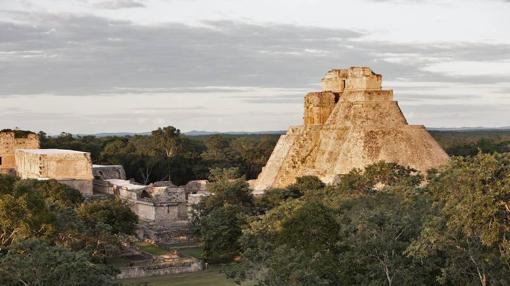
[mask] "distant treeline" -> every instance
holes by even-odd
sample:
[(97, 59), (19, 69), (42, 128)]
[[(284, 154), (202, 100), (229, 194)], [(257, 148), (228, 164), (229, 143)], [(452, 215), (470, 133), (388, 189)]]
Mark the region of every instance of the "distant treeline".
[(90, 152), (94, 164), (119, 164), (124, 166), (128, 178), (134, 178), (137, 182), (144, 183), (170, 179), (177, 184), (184, 184), (190, 180), (207, 178), (211, 168), (238, 168), (243, 176), (247, 179), (255, 179), (268, 159), (279, 137), (274, 135), (231, 135), (185, 136), (176, 128), (169, 126), (153, 131), (148, 135), (96, 137), (92, 136), (74, 136), (68, 133), (63, 133), (58, 136), (49, 136), (40, 132), (41, 148), (52, 148), (69, 149)]
[[(99, 164), (120, 164), (124, 166), (128, 177), (142, 183), (148, 183), (169, 178), (177, 184), (184, 184), (190, 180), (207, 178), (211, 168), (238, 168), (243, 176), (247, 179), (255, 179), (268, 159), (279, 137), (277, 134), (236, 135), (228, 134), (222, 134), (195, 136), (185, 136), (176, 128), (170, 126), (153, 131), (147, 135), (94, 137), (96, 136), (74, 136), (68, 133), (63, 133), (58, 136), (51, 136), (41, 133), (41, 148), (57, 148), (78, 150), (90, 152), (94, 163)], [(460, 156), (473, 156), (480, 152), (485, 153), (501, 153), (510, 152), (510, 131), (431, 131), (432, 135), (446, 151), (449, 155)]]
[(434, 137), (450, 156), (473, 156), (480, 152), (485, 153), (503, 153), (510, 152), (510, 130), (477, 130), (475, 131), (431, 131), (432, 136)]

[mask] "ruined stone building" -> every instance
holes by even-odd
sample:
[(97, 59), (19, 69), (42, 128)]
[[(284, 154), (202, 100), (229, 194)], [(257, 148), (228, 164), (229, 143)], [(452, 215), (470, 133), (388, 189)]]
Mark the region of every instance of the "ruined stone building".
[(5, 173), (14, 173), (16, 168), (15, 153), (17, 149), (39, 149), (39, 139), (38, 135), (32, 132), (28, 131), (14, 130), (5, 129), (0, 131), (0, 174)]
[(188, 217), (187, 212), (187, 203), (185, 191), (183, 187), (178, 187), (169, 182), (159, 182), (149, 185), (142, 185), (126, 179), (125, 171), (121, 165), (93, 165), (94, 183), (94, 192), (112, 195), (128, 202), (133, 212), (137, 214), (140, 220), (159, 225), (170, 225), (177, 222), (183, 221), (187, 221)]
[(24, 179), (48, 180), (52, 179), (76, 189), (86, 196), (107, 194), (126, 201), (140, 220), (138, 232), (141, 237), (159, 241), (180, 243), (189, 239), (189, 224), (190, 206), (197, 203), (204, 197), (210, 195), (206, 190), (207, 181), (199, 180), (190, 182), (184, 186), (178, 187), (168, 181), (156, 182), (149, 185), (143, 185), (127, 179), (123, 165), (92, 165), (90, 153), (70, 150), (54, 149), (39, 149), (39, 140), (37, 134), (28, 131), (10, 130), (1, 130), (0, 135), (0, 173), (13, 173)]
[(86, 196), (92, 195), (93, 191), (92, 182), (93, 178), (92, 173), (92, 166), (90, 153), (70, 150), (52, 149), (19, 149), (15, 151), (16, 171), (17, 175), (23, 179), (40, 179), (38, 180), (54, 179), (79, 191)]
[(368, 67), (352, 67), (348, 69), (335, 69), (328, 72), (322, 80), (322, 91), (306, 94), (304, 102), (304, 125), (290, 127), (285, 135), (281, 136), (273, 152), (254, 185), (255, 194), (260, 193), (269, 188), (285, 187), (295, 182), (296, 177), (307, 175), (315, 175), (327, 183), (332, 182), (337, 175), (347, 173), (354, 168), (361, 168), (379, 161), (394, 162), (423, 172), (431, 168), (440, 166), (448, 160), (448, 156), (422, 125), (409, 125), (402, 113), (397, 102), (393, 100), (393, 90), (382, 90), (382, 76), (373, 72)]
[(187, 197), (189, 211), (191, 211), (191, 207), (200, 203), (202, 199), (211, 195), (211, 194), (208, 190), (207, 192), (207, 187), (208, 181), (206, 180), (192, 180), (187, 183), (184, 187)]

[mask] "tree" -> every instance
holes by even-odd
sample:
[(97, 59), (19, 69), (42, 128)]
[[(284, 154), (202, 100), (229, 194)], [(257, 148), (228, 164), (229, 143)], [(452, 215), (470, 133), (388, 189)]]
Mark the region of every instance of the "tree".
[(303, 194), (295, 189), (290, 190), (286, 188), (284, 189), (276, 188), (278, 189), (269, 189), (264, 192), (263, 196), (256, 201), (259, 208), (262, 212), (266, 212), (280, 205), (288, 200), (296, 199), (302, 196)]
[(257, 177), (268, 160), (273, 150), (277, 140), (277, 136), (268, 136), (256, 137), (242, 136), (233, 139), (229, 142), (230, 147), (237, 155), (232, 157), (239, 160), (239, 162), (230, 162), (231, 166), (239, 165), (239, 167), (245, 175), (247, 179), (253, 179)]
[(55, 216), (47, 206), (41, 194), (30, 191), (23, 194), (15, 195), (7, 194), (0, 196), (0, 250), (10, 245), (13, 241), (25, 239), (32, 237), (48, 237), (54, 234), (55, 228)]
[(340, 238), (337, 244), (342, 250), (338, 270), (342, 272), (342, 276), (353, 284), (360, 285), (429, 285), (434, 283), (434, 278), (439, 269), (428, 261), (421, 261), (408, 257), (406, 251), (413, 241), (419, 236), (424, 215), (429, 212), (430, 204), (422, 203), (419, 199), (409, 202), (399, 195), (391, 192), (375, 192), (362, 197), (352, 198), (344, 202), (338, 210), (337, 220), (341, 222)]
[(409, 250), (410, 254), (420, 258), (442, 256), (448, 257), (442, 265), (442, 274), (438, 279), (443, 284), (457, 284), (504, 285), (510, 283), (510, 245), (509, 241), (510, 233), (510, 154), (498, 154), (490, 155), (481, 153), (473, 157), (456, 157), (440, 172), (432, 174), (429, 179), (428, 189), (433, 197), (438, 210), (436, 214), (431, 215), (426, 226), (422, 231), (422, 235)]
[(284, 200), (278, 205), (260, 216), (251, 218), (240, 239), (241, 245), (241, 260), (226, 271), (227, 275), (239, 282), (246, 279), (256, 280), (260, 285), (426, 285), (433, 284), (440, 268), (431, 260), (421, 261), (407, 256), (406, 250), (419, 235), (424, 218), (431, 210), (430, 196), (418, 187), (421, 178), (408, 168), (392, 164), (378, 163), (363, 170), (355, 170), (344, 177), (348, 179), (335, 186), (325, 187), (316, 177), (303, 178), (295, 189), (303, 190), (304, 194), (297, 198)]
[(219, 135), (212, 135), (205, 140), (206, 149), (201, 155), (204, 160), (208, 163), (209, 167), (213, 169), (215, 168), (226, 169), (230, 167), (241, 168), (241, 159), (239, 156), (239, 154), (232, 149), (230, 144), (232, 139), (225, 136)]
[(159, 128), (151, 132), (155, 147), (163, 151), (167, 158), (170, 158), (176, 155), (179, 150), (181, 146), (180, 130), (172, 126), (168, 126), (163, 128)]
[(339, 227), (335, 219), (334, 211), (317, 202), (311, 201), (300, 208), (288, 219), (283, 221), (282, 225), (282, 229), (279, 235), (279, 244), (284, 244), (292, 248), (301, 249), (311, 256), (318, 252), (331, 253), (335, 253), (336, 249), (336, 244), (339, 238)]
[(203, 256), (207, 261), (214, 262), (229, 262), (233, 257), (239, 253), (239, 244), (238, 240), (241, 235), (241, 227), (245, 220), (244, 216), (237, 207), (229, 205), (231, 206), (224, 206), (214, 209), (206, 216), (201, 220), (201, 236), (203, 243)]
[(209, 192), (213, 193), (213, 195), (208, 197), (199, 205), (202, 215), (204, 215), (216, 208), (224, 206), (235, 206), (239, 207), (241, 211), (247, 214), (252, 213), (254, 210), (255, 203), (249, 187), (244, 179), (238, 177), (238, 169), (234, 168), (226, 169), (221, 169), (217, 168), (210, 171), (210, 182), (207, 187)]
[(77, 210), (78, 217), (91, 227), (99, 223), (110, 226), (112, 234), (133, 234), (135, 230), (138, 218), (125, 202), (119, 199), (114, 200), (96, 200), (82, 204)]
[(326, 186), (325, 185), (318, 177), (314, 176), (304, 176), (296, 178), (296, 182), (288, 187), (286, 188), (290, 191), (296, 193), (303, 194), (310, 191), (314, 191), (322, 189)]
[(8, 286), (27, 286), (31, 285), (36, 286), (62, 286), (115, 285), (114, 276), (116, 272), (113, 268), (105, 265), (92, 263), (88, 258), (87, 254), (83, 252), (76, 252), (70, 251), (62, 247), (51, 245), (43, 240), (29, 239), (15, 244), (11, 246), (5, 255), (0, 257), (0, 284)]
[(0, 196), (4, 194), (10, 194), (12, 191), (15, 185), (19, 180), (16, 176), (10, 175), (4, 175), (0, 174)]
[(84, 199), (80, 192), (66, 185), (59, 183), (55, 180), (38, 181), (36, 180), (22, 180), (14, 187), (14, 193), (19, 192), (19, 189), (26, 189), (23, 192), (29, 191), (38, 193), (42, 195), (46, 202), (53, 206), (57, 206), (63, 208), (69, 207), (72, 208), (77, 207)]
[(238, 240), (241, 235), (241, 228), (246, 222), (246, 218), (254, 213), (255, 206), (253, 197), (247, 183), (243, 179), (237, 177), (238, 169), (212, 169), (210, 177), (211, 181), (208, 185), (208, 189), (213, 195), (203, 199), (201, 203), (197, 206), (193, 214), (193, 223), (195, 232), (200, 234), (203, 242), (203, 248), (204, 258), (211, 261), (227, 261), (239, 252), (239, 245)]

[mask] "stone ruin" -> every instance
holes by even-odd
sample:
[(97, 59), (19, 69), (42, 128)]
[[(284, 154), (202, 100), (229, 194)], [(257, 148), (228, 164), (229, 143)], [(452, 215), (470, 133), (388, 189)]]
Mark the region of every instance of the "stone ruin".
[(139, 217), (140, 223), (137, 232), (138, 237), (142, 239), (149, 239), (156, 242), (166, 244), (178, 244), (190, 242), (191, 238), (189, 224), (190, 219), (193, 210), (192, 206), (198, 203), (205, 197), (210, 195), (206, 188), (207, 180), (199, 180), (191, 181), (183, 186), (177, 186), (169, 181), (163, 181), (157, 182), (147, 185), (140, 184), (132, 180), (127, 180), (123, 166), (119, 165), (93, 165), (92, 169), (94, 177), (93, 184), (95, 194), (105, 194), (127, 201), (133, 212)]
[(176, 186), (169, 181), (156, 182), (149, 185), (143, 185), (127, 179), (123, 166), (119, 165), (92, 165), (90, 153), (71, 150), (53, 149), (40, 149), (38, 134), (28, 131), (4, 129), (0, 131), (0, 173), (8, 173), (15, 174), (24, 179), (49, 180), (56, 180), (77, 190), (83, 195), (88, 197), (109, 195), (127, 201), (134, 213), (140, 218), (139, 233), (140, 237), (167, 243), (180, 243), (189, 240), (189, 221), (193, 205), (197, 204), (205, 197), (210, 195), (206, 187), (208, 182), (204, 180), (189, 181), (185, 186)]
[(363, 168), (368, 165), (379, 161), (394, 162), (404, 166), (408, 166), (422, 172), (440, 166), (448, 161), (448, 156), (422, 125), (409, 125), (402, 113), (397, 102), (393, 100), (393, 90), (382, 90), (382, 76), (373, 72), (368, 67), (352, 67), (348, 69), (334, 69), (328, 72), (322, 80), (322, 91), (308, 93), (304, 100), (304, 125), (290, 127), (285, 135), (281, 136), (268, 161), (254, 184), (254, 194), (262, 194), (266, 189), (285, 187), (295, 182), (295, 178), (306, 175), (313, 175), (328, 183), (332, 183), (338, 175), (347, 173), (354, 168)]
[(92, 195), (92, 182), (91, 159), (89, 153), (69, 150), (53, 149), (40, 149), (39, 136), (34, 132), (15, 129), (4, 129), (0, 131), (0, 174), (13, 174), (17, 175), (23, 179), (49, 180), (53, 179), (67, 185), (80, 191), (83, 195), (88, 196)]
[(99, 193), (111, 195), (129, 202), (132, 209), (138, 216), (140, 220), (159, 225), (169, 225), (173, 223), (180, 222), (184, 223), (188, 220), (186, 194), (183, 187), (177, 187), (168, 181), (162, 182), (158, 182), (148, 185), (143, 185), (126, 179), (125, 171), (121, 165), (93, 165), (94, 183), (94, 193)]
[(34, 132), (15, 129), (16, 130), (8, 129), (4, 129), (0, 131), (0, 174), (15, 173), (16, 168), (15, 151), (18, 149), (38, 149), (40, 145), (38, 135)]
[(48, 180), (53, 179), (63, 184), (65, 184), (79, 191), (83, 196), (90, 196), (93, 194), (92, 179), (92, 162), (90, 153), (72, 150), (52, 149), (17, 149), (15, 152), (16, 170), (16, 174), (23, 179), (27, 179)]

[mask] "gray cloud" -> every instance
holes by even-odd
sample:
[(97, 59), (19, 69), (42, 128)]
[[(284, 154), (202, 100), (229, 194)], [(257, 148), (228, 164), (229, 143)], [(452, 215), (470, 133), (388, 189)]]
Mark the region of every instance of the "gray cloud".
[(132, 8), (136, 8), (145, 7), (145, 6), (142, 2), (134, 0), (100, 0), (100, 1), (93, 4), (94, 8), (107, 9), (117, 9)]
[(154, 107), (134, 108), (130, 108), (133, 110), (144, 112), (163, 112), (163, 113), (171, 111), (198, 111), (207, 109), (203, 106), (193, 106), (191, 107)]
[(226, 96), (226, 98), (237, 99), (243, 102), (255, 104), (286, 104), (293, 103), (302, 104), (304, 97), (303, 93), (298, 94), (286, 95), (274, 95), (268, 96), (260, 95)]
[[(211, 86), (292, 86), (298, 83), (316, 81), (317, 75), (331, 67), (331, 63), (316, 51), (334, 52), (336, 57), (343, 55), (348, 59), (355, 55), (350, 51), (341, 49), (342, 41), (362, 37), (361, 33), (350, 31), (288, 26), (267, 27), (226, 22), (210, 22), (208, 27), (191, 27), (179, 24), (151, 27), (134, 26), (127, 22), (114, 22), (99, 18), (46, 15), (39, 15), (37, 26), (23, 26), (7, 23), (0, 23), (0, 34), (5, 35), (0, 41), (0, 51), (13, 54), (2, 57), (1, 73), (5, 75), (0, 80), (3, 94), (38, 93), (84, 94), (108, 91), (115, 87), (151, 88), (155, 86), (168, 88)], [(25, 51), (38, 51), (38, 56), (31, 58), (22, 57)]]
[[(510, 45), (499, 45), (462, 43), (456, 44), (422, 44), (418, 45), (368, 41), (364, 39), (365, 33), (358, 31), (282, 25), (257, 25), (229, 22), (207, 22), (201, 27), (172, 24), (153, 26), (137, 26), (125, 21), (112, 21), (101, 18), (70, 15), (34, 14), (26, 15), (20, 13), (18, 17), (28, 17), (36, 25), (24, 25), (0, 22), (0, 75), (0, 95), (42, 93), (78, 95), (128, 91), (138, 89), (151, 89), (210, 92), (219, 90), (202, 88), (208, 86), (232, 87), (223, 91), (228, 92), (244, 86), (261, 87), (294, 87), (303, 88), (317, 83), (323, 73), (330, 68), (341, 66), (365, 65), (384, 75), (386, 80), (401, 79), (416, 81), (431, 81), (488, 83), (510, 81), (510, 76), (459, 76), (440, 74), (421, 70), (427, 64), (450, 60), (493, 61), (510, 58)], [(385, 60), (389, 53), (393, 57), (405, 57), (402, 61)]]
[[(430, 122), (435, 126), (470, 126), (483, 118), (484, 125), (500, 126), (509, 124), (500, 120), (507, 118), (509, 88), (510, 76), (503, 74), (472, 76), (464, 76), (426, 71), (426, 66), (444, 62), (461, 61), (499, 62), (510, 59), (510, 45), (477, 43), (441, 43), (409, 44), (367, 40), (368, 33), (362, 31), (282, 25), (260, 25), (232, 22), (207, 22), (200, 26), (190, 26), (172, 23), (154, 26), (138, 26), (126, 21), (115, 21), (89, 16), (17, 13), (15, 17), (30, 24), (24, 25), (0, 21), (0, 96), (44, 94), (59, 95), (87, 95), (118, 96), (119, 101), (127, 95), (174, 94), (185, 94), (194, 106), (181, 108), (178, 101), (175, 107), (157, 106), (158, 102), (139, 108), (126, 107), (126, 112), (91, 114), (77, 114), (13, 110), (0, 113), (0, 120), (11, 127), (21, 120), (34, 123), (26, 128), (43, 125), (50, 126), (65, 121), (70, 128), (86, 128), (89, 132), (100, 126), (109, 126), (110, 130), (123, 130), (139, 121), (137, 128), (142, 131), (146, 130), (148, 121), (154, 127), (174, 123), (185, 129), (196, 129), (218, 126), (234, 130), (239, 122), (243, 122), (243, 129), (249, 126), (265, 129), (282, 129), (288, 124), (282, 120), (300, 120), (302, 109), (300, 105), (306, 92), (318, 89), (318, 83), (324, 72), (334, 67), (369, 66), (375, 71), (384, 75), (385, 81), (413, 83), (411, 87), (399, 87), (396, 94), (411, 122)], [(501, 104), (471, 105), (463, 106), (451, 103), (457, 100), (482, 102), (484, 95), (475, 91), (444, 92), (452, 82), (456, 87), (472, 85), (494, 87), (491, 96), (502, 95)], [(208, 104), (217, 100), (222, 102), (212, 107), (198, 101), (200, 96), (209, 98)], [(102, 102), (95, 102), (83, 108), (101, 106)], [(282, 104), (289, 104), (288, 112), (282, 113)], [(266, 108), (254, 103), (267, 103), (267, 114), (263, 114)], [(228, 103), (230, 111), (219, 110)], [(427, 86), (427, 82), (435, 82), (434, 88)]]

